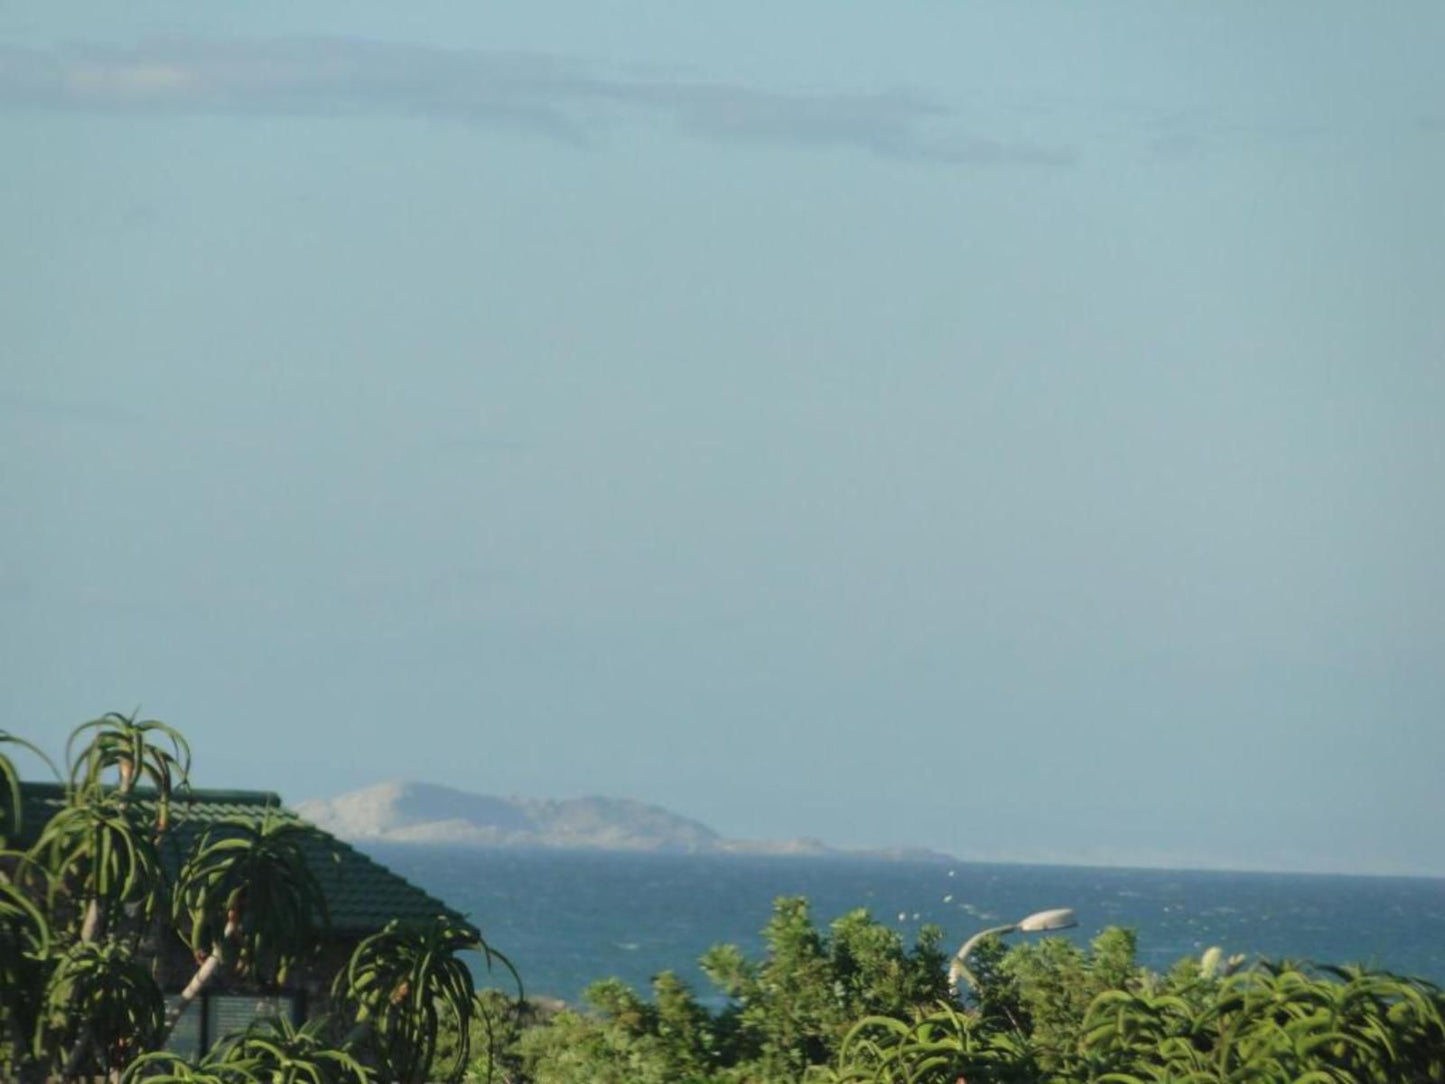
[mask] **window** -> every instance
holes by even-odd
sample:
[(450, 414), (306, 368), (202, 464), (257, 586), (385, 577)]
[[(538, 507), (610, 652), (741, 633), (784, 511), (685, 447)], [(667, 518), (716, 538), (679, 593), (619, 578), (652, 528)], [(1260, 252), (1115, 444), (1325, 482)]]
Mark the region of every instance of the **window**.
[[(294, 994), (263, 995), (209, 994), (203, 993), (179, 1021), (166, 1044), (166, 1049), (188, 1058), (204, 1054), (221, 1041), (244, 1030), (253, 1020), (268, 1016), (285, 1016), (295, 1022), (299, 1022), (300, 999)], [(166, 997), (167, 1009), (179, 1006), (179, 996)]]
[[(192, 1005), (188, 1011), (178, 1020), (166, 1043), (167, 1050), (192, 1060), (202, 1053), (202, 1014), (200, 1005)], [(168, 1016), (179, 1007), (180, 997), (173, 995), (167, 995), (165, 1001)]]
[(295, 1022), (295, 998), (287, 995), (263, 996), (214, 995), (206, 997), (206, 1035), (209, 1047), (228, 1037), (242, 1032), (254, 1020), (262, 1017), (283, 1015)]

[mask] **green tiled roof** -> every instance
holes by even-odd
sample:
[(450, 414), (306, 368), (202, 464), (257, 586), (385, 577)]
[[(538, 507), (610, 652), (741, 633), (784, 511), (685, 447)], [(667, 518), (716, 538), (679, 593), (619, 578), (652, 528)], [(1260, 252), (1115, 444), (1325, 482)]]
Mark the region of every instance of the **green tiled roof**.
[[(284, 808), (277, 794), (261, 791), (190, 789), (171, 799), (171, 824), (159, 847), (168, 875), (174, 876), (200, 833), (229, 818), (257, 818), (269, 808), (274, 815), (310, 828), (305, 850), (308, 865), (325, 893), (334, 934), (356, 936), (377, 931), (391, 919), (423, 920), (442, 915), (466, 923), (466, 919), (440, 901), (362, 853)], [(22, 782), (21, 846), (29, 846), (65, 800), (65, 788), (59, 784)], [(134, 800), (144, 814), (154, 813), (155, 791), (137, 787)]]

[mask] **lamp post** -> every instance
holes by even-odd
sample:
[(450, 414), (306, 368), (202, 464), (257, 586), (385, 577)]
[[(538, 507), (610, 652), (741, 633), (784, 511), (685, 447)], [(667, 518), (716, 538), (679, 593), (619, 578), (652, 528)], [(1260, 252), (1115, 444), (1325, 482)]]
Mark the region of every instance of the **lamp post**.
[(1029, 915), (1015, 923), (983, 930), (970, 937), (960, 948), (950, 963), (948, 971), (948, 978), (951, 991), (956, 997), (959, 987), (959, 979), (964, 978), (975, 993), (979, 992), (979, 984), (967, 967), (967, 957), (984, 938), (995, 935), (1002, 935), (1017, 932), (1047, 932), (1071, 928), (1078, 925), (1074, 911), (1068, 907), (1037, 912)]

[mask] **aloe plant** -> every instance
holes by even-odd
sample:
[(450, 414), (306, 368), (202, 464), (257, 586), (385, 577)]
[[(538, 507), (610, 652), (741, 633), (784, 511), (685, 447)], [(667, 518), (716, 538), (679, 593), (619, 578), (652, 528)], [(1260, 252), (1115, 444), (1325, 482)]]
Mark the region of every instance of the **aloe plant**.
[(74, 791), (103, 785), (107, 771), (115, 770), (115, 789), (128, 794), (140, 780), (147, 779), (157, 791), (158, 820), (163, 831), (173, 793), (187, 785), (191, 759), (189, 743), (177, 729), (156, 720), (137, 720), (134, 714), (127, 716), (117, 712), (111, 712), (76, 727), (67, 741), (66, 752), (70, 784)]
[(1044, 1078), (1038, 1051), (1028, 1034), (941, 1002), (936, 1009), (910, 1024), (893, 1017), (878, 1016), (864, 1018), (851, 1029), (842, 1044), (836, 1066), (811, 1069), (804, 1080), (824, 1084), (952, 1084), (959, 1079), (984, 1080), (997, 1084), (1034, 1084)]
[(14, 882), (0, 878), (0, 1015), (13, 1064), (9, 1068), (16, 1078), (23, 1081), (42, 1078), (44, 1045), (40, 1036), (44, 986), (51, 963), (52, 934), (47, 917)]
[[(345, 970), (337, 974), (332, 993), (334, 1000), (352, 1010), (356, 1024), (348, 1041), (375, 1059), (384, 1079), (402, 1084), (418, 1084), (429, 1079), (460, 1080), (470, 1055), (470, 1024), (479, 1009), (471, 971), (458, 952), (480, 952), (487, 964), (500, 963), (521, 986), (511, 962), (485, 942), (475, 930), (439, 915), (434, 921), (422, 924), (394, 922), (359, 943)], [(457, 1037), (448, 1065), (438, 1066), (438, 1039), (444, 1026)]]
[(163, 997), (149, 970), (135, 958), (129, 948), (110, 938), (103, 942), (76, 942), (60, 957), (47, 985), (44, 1006), (46, 1043), (50, 1048), (72, 1050), (61, 1075), (74, 1076), (90, 1061), (103, 1071), (117, 1070), (158, 1044), (164, 1019)]
[(64, 896), (78, 905), (79, 939), (93, 941), (104, 931), (108, 920), (127, 908), (141, 918), (150, 918), (165, 897), (165, 881), (155, 840), (139, 822), (134, 806), (118, 794), (91, 790), (79, 793), (50, 819), (28, 852), (22, 871), (36, 865), (49, 872), (52, 897)]
[(53, 774), (57, 774), (53, 762), (35, 745), (0, 728), (0, 848), (4, 848), (11, 839), (18, 837), (21, 827), (21, 794), (19, 773), (13, 762), (5, 752), (4, 746), (13, 745), (28, 752), (44, 762)]
[(265, 1078), (257, 1074), (250, 1065), (209, 1063), (197, 1065), (175, 1054), (167, 1052), (153, 1052), (141, 1056), (130, 1064), (121, 1077), (122, 1084), (223, 1084), (267, 1084)]
[(326, 1040), (328, 1017), (317, 1017), (300, 1026), (282, 1015), (254, 1020), (244, 1033), (222, 1044), (207, 1059), (206, 1064), (221, 1067), (243, 1067), (259, 1084), (370, 1084), (370, 1072), (347, 1051), (333, 1047)]
[(1445, 1080), (1445, 1032), (1441, 1026), (1442, 999), (1439, 991), (1426, 983), (1358, 969), (1323, 969), (1319, 975), (1303, 964), (1265, 964), (1203, 987), (1209, 996), (1200, 998), (1196, 987), (1174, 995), (1138, 996), (1112, 991), (1096, 999), (1085, 1022), (1082, 1046), (1093, 1066), (1107, 1068), (1096, 1077), (1107, 1084), (1134, 1084), (1138, 1081), (1188, 1079), (1207, 1084), (1283, 1080), (1337, 1081), (1347, 1083)]
[[(66, 743), (66, 760), (69, 766), (69, 807), (102, 806), (124, 813), (128, 818), (136, 813), (129, 800), (139, 778), (149, 779), (156, 789), (156, 818), (149, 835), (154, 843), (168, 828), (170, 804), (174, 790), (187, 786), (191, 752), (185, 739), (176, 729), (155, 720), (141, 720), (113, 711), (74, 728)], [(90, 896), (80, 935), (83, 940), (92, 941), (105, 933), (107, 916), (104, 897)], [(113, 769), (116, 775), (115, 783), (107, 791), (104, 776)], [(129, 824), (130, 837), (140, 839), (138, 820)]]
[(197, 970), (183, 991), (167, 1022), (167, 1035), (191, 1004), (222, 970), (233, 969), (259, 981), (283, 981), (295, 962), (315, 948), (329, 923), (324, 893), (308, 865), (305, 850), (309, 830), (298, 822), (282, 819), (269, 810), (258, 819), (232, 818), (211, 827), (199, 840), (179, 874), (173, 898), (173, 917), (177, 933), (200, 960)]
[(1036, 1036), (1012, 1027), (1005, 1016), (965, 1013), (945, 1003), (911, 1024), (894, 1018), (865, 1018), (850, 1032), (833, 1067), (812, 1072), (810, 1081), (855, 1084), (951, 1084), (961, 1077), (970, 1081), (1087, 1084), (1445, 1084), (1445, 994), (1427, 982), (1356, 968), (1315, 968), (1304, 963), (1282, 962), (1228, 974), (1195, 963), (1162, 983), (1156, 975), (1121, 984), (1096, 995), (1078, 1026), (1039, 1047)]

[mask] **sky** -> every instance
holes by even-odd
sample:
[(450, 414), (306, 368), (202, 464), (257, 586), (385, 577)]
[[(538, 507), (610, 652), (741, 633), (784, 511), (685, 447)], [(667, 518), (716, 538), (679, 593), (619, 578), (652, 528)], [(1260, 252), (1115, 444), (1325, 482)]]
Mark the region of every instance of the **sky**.
[(736, 837), (923, 846), (982, 860), (1445, 875), (1445, 307), (1445, 8), (1437, 3), (837, 3), (197, 4), (84, 2), (0, 7), (0, 725), (59, 752), (72, 725), (112, 709), (169, 721), (192, 739), (195, 785), (274, 789), (293, 802), (399, 778), (500, 794), (625, 796), (661, 804)]

